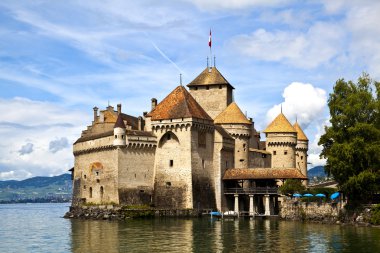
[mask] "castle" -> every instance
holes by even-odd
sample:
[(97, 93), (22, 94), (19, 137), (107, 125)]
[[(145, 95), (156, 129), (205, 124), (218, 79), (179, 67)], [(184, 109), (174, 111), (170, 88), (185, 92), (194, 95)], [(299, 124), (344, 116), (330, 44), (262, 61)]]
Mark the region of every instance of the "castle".
[(75, 160), (73, 171), (74, 188), (73, 193), (73, 206), (85, 203), (101, 204), (112, 203), (123, 205), (136, 205), (145, 204), (165, 209), (210, 209), (224, 211), (248, 212), (252, 215), (258, 214), (269, 215), (278, 213), (279, 201), (278, 187), (287, 179), (307, 180), (307, 160), (308, 140), (298, 123), (292, 125), (282, 112), (265, 128), (266, 141), (260, 141), (260, 133), (255, 129), (253, 120), (245, 116), (233, 98), (233, 87), (215, 67), (208, 67), (187, 85), (189, 91), (181, 85), (177, 87), (159, 103), (154, 97), (151, 101), (151, 112), (136, 117), (123, 113), (121, 104), (117, 104), (117, 110), (110, 106), (100, 112), (95, 106), (93, 121), (74, 144), (73, 149)]

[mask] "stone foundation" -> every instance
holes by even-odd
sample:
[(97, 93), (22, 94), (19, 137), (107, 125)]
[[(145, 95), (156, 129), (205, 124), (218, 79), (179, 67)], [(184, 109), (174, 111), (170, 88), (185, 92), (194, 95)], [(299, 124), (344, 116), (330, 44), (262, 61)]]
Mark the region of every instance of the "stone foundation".
[(329, 203), (307, 202), (303, 202), (291, 200), (286, 200), (281, 203), (280, 211), (279, 215), (282, 219), (295, 220), (311, 221), (327, 223), (335, 223), (339, 220), (340, 214), (342, 209), (339, 203)]
[(80, 206), (70, 207), (70, 211), (65, 214), (64, 218), (84, 219), (103, 220), (123, 220), (131, 218), (138, 218), (161, 217), (198, 217), (202, 214), (198, 210), (190, 209), (173, 210), (169, 209), (148, 209), (150, 208), (142, 209), (138, 208), (134, 209), (123, 206), (103, 205), (97, 206)]

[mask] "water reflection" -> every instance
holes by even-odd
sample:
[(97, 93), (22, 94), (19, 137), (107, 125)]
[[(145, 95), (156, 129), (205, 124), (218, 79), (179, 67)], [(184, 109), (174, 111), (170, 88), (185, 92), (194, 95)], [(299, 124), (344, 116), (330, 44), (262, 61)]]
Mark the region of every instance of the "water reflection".
[(312, 224), (305, 224), (298, 222), (289, 222), (273, 220), (212, 220), (208, 218), (202, 219), (167, 219), (133, 220), (122, 222), (71, 220), (71, 236), (72, 252), (159, 252), (380, 252), (380, 229), (373, 228)]

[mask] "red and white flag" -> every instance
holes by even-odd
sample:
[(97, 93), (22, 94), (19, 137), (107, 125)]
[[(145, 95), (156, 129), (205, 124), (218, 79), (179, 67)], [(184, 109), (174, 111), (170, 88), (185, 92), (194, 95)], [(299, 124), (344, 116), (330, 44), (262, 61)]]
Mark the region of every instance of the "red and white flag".
[(210, 28), (209, 40), (208, 44), (211, 49), (212, 44), (211, 35), (211, 30)]

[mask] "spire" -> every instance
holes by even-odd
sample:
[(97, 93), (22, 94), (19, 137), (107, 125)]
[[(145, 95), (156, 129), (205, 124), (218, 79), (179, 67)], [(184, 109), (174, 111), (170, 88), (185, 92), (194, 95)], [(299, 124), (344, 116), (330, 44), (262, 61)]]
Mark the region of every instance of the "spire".
[(296, 133), (296, 131), (295, 129), (288, 120), (282, 112), (267, 126), (267, 127), (264, 131), (264, 133)]
[(280, 106), (281, 106), (281, 115), (282, 113), (282, 102)]
[(214, 54), (214, 67), (216, 67), (216, 56)]
[(180, 86), (182, 86), (182, 74), (180, 72)]
[(209, 57), (207, 55), (207, 70), (209, 67)]

